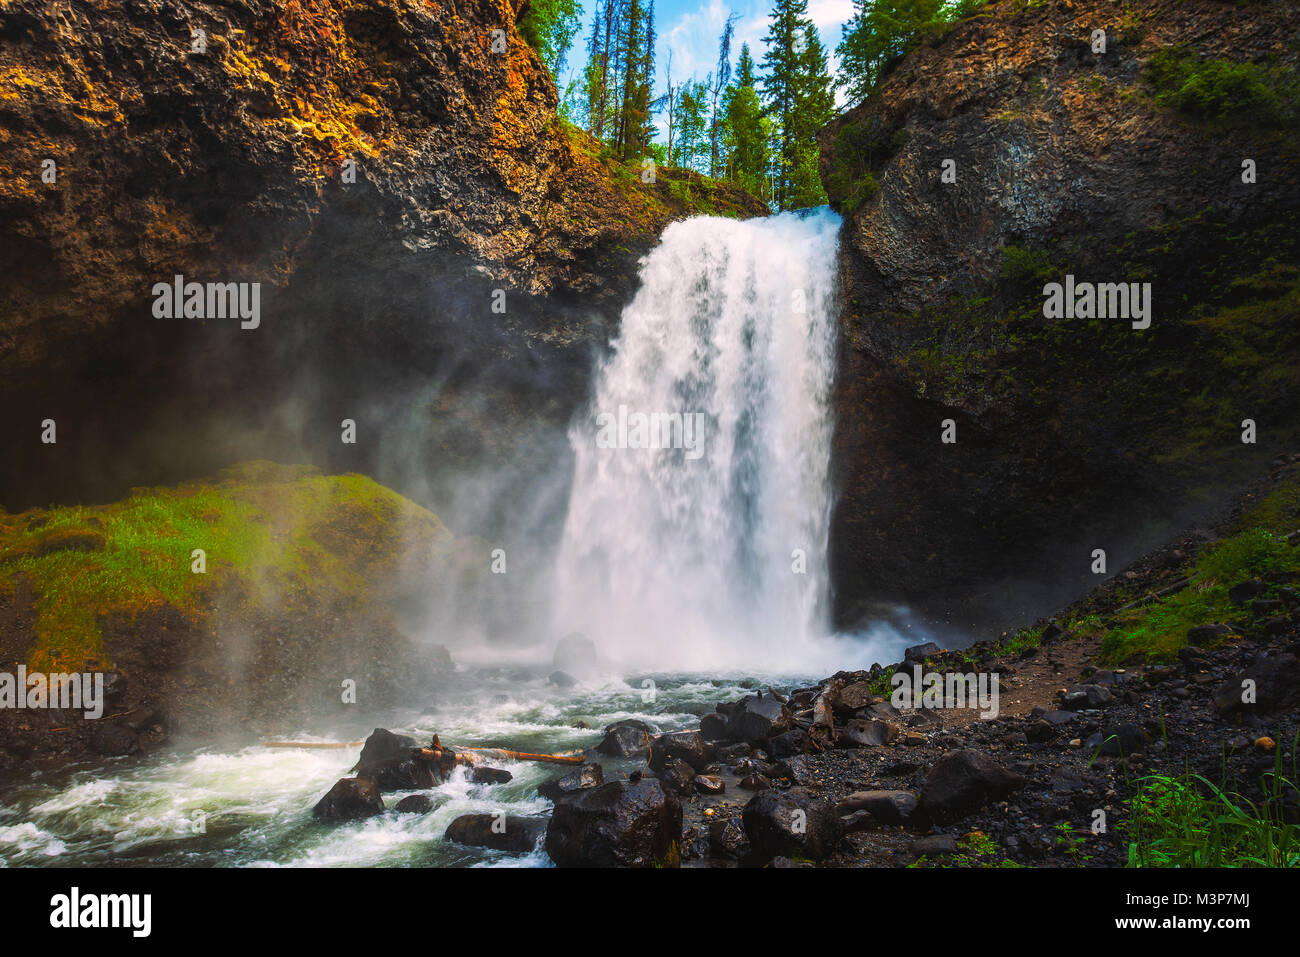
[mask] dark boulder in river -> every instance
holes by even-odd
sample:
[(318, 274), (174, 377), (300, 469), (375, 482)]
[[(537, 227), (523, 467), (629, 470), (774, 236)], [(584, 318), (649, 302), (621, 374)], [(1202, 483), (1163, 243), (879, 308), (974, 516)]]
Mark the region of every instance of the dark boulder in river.
[(483, 766), (472, 768), (469, 775), (472, 783), (477, 784), (496, 784), (507, 783), (513, 779), (513, 775), (506, 770)]
[(361, 776), (373, 777), (382, 792), (431, 788), (440, 783), (441, 773), (433, 762), (413, 759), (411, 755), (412, 750), (420, 745), (410, 736), (399, 735), (377, 727), (367, 739), (354, 772)]
[(313, 818), (318, 821), (341, 821), (363, 819), (382, 813), (385, 809), (377, 782), (372, 777), (341, 778), (313, 808)]
[(414, 794), (404, 798), (395, 805), (394, 811), (398, 813), (407, 813), (424, 814), (434, 810), (434, 804), (431, 798), (424, 794)]
[(596, 788), (603, 784), (603, 766), (588, 763), (558, 778), (539, 784), (537, 791), (541, 797), (557, 802), (566, 796), (582, 790)]
[(636, 782), (620, 781), (582, 792), (557, 804), (547, 831), (546, 850), (554, 862), (560, 867), (646, 867), (678, 864), (682, 831), (682, 807), (676, 796), (665, 790), (657, 780), (645, 779)]
[(395, 734), (383, 728), (375, 728), (364, 744), (355, 770), (359, 771), (395, 760), (408, 758), (412, 749), (419, 746), (415, 739), (408, 736)]
[(624, 719), (607, 726), (605, 736), (595, 749), (600, 754), (615, 757), (628, 757), (645, 753), (649, 748), (649, 740), (654, 731), (647, 723), (633, 719)]
[(546, 831), (547, 823), (544, 819), (484, 814), (471, 814), (458, 817), (449, 825), (444, 835), (445, 840), (470, 846), (485, 847), (514, 854), (527, 854), (535, 850), (542, 835)]

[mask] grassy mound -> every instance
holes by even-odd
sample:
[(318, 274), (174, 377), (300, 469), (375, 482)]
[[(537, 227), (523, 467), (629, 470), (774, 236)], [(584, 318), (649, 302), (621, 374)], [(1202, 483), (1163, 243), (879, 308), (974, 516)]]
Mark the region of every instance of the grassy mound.
[[(27, 664), (34, 669), (52, 671), (64, 667), (113, 666), (103, 643), (102, 621), (111, 614), (132, 617), (168, 605), (193, 622), (208, 619), (220, 594), (239, 594), (239, 602), (291, 611), (344, 600), (363, 606), (395, 600), (408, 574), (444, 555), (453, 537), (436, 516), (362, 475), (324, 476), (313, 468), (252, 462), (225, 470), (212, 482), (194, 482), (179, 487), (136, 489), (128, 499), (105, 506), (69, 506), (0, 516), (0, 604), (13, 597), (25, 577), (34, 595), (34, 633)], [(195, 550), (202, 550), (205, 567), (201, 571)]]

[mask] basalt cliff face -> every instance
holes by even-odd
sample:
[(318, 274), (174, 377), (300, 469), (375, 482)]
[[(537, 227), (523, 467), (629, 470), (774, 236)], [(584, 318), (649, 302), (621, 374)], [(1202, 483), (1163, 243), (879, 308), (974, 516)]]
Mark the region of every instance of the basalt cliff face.
[[(849, 623), (875, 598), (904, 598), (938, 618), (969, 624), (996, 603), (1001, 621), (1018, 612), (1039, 614), (1090, 585), (1093, 548), (1106, 549), (1112, 574), (1165, 524), (1213, 502), (1217, 491), (1295, 441), (1299, 392), (1296, 218), (1300, 212), (1296, 102), (1300, 7), (1290, 2), (1048, 0), (998, 3), (928, 42), (894, 67), (876, 94), (835, 121), (821, 135), (823, 180), (845, 220), (841, 250), (843, 297), (834, 464), (839, 496), (831, 533), (837, 616)], [(1151, 283), (1150, 328), (1138, 329), (1121, 317), (1046, 319), (1043, 288), (1072, 274), (1079, 283)], [(1256, 444), (1241, 441), (1246, 418), (1257, 424)], [(956, 444), (941, 441), (946, 419), (955, 425)]]
[[(590, 139), (555, 118), (556, 89), (542, 63), (514, 29), (519, 7), (510, 0), (304, 0), (209, 3), (147, 0), (18, 1), (0, 6), (0, 403), (23, 414), (4, 417), (0, 440), (11, 453), (0, 503), (11, 509), (70, 499), (115, 498), (133, 483), (174, 481), (250, 457), (299, 458), (330, 468), (354, 468), (400, 483), (403, 457), (412, 471), (504, 453), (564, 420), (585, 394), (592, 350), (605, 341), (634, 285), (637, 259), (669, 220), (703, 210), (743, 216), (766, 212), (753, 198), (683, 173), (660, 170), (657, 182), (642, 183), (634, 168), (604, 159)], [(260, 326), (246, 330), (233, 319), (156, 319), (152, 288), (178, 275), (195, 282), (260, 282)], [(339, 442), (343, 418), (357, 421), (358, 443)], [(57, 444), (38, 441), (45, 418), (57, 423)]]

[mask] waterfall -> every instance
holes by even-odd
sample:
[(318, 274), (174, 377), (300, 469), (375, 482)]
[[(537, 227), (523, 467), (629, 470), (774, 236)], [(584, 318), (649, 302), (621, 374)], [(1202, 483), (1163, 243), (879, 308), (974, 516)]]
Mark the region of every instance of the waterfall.
[(812, 668), (829, 653), (826, 548), (830, 503), (828, 468), (831, 428), (830, 393), (835, 357), (835, 270), (839, 217), (826, 209), (741, 221), (704, 217), (676, 223), (665, 229), (660, 245), (642, 260), (639, 291), (623, 313), (620, 334), (597, 374), (592, 405), (569, 430), (576, 468), (556, 568), (556, 628), (585, 633), (610, 661), (662, 669), (745, 668), (768, 671)]

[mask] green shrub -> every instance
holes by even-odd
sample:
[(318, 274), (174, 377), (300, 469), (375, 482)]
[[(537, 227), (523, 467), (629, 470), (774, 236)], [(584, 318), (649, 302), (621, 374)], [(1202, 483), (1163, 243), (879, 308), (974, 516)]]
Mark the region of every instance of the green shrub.
[(1146, 69), (1146, 77), (1154, 91), (1156, 102), (1196, 119), (1239, 126), (1250, 125), (1271, 129), (1287, 128), (1296, 122), (1295, 109), (1296, 83), (1294, 72), (1288, 68), (1269, 66), (1247, 61), (1240, 62), (1199, 58), (1182, 46), (1163, 48), (1152, 55)]

